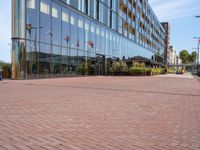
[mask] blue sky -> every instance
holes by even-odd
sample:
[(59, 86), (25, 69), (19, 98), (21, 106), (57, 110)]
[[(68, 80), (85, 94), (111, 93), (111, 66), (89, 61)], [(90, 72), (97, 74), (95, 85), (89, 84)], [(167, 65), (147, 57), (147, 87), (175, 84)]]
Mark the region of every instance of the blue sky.
[[(198, 42), (193, 39), (194, 36), (200, 36), (200, 19), (197, 19), (193, 16), (200, 15), (200, 0), (149, 0), (149, 2), (153, 9), (157, 15), (160, 21), (166, 21), (170, 22), (171, 26), (171, 45), (173, 45), (178, 52), (183, 49), (188, 49), (186, 50), (192, 51), (192, 47), (197, 47), (197, 43)], [(0, 60), (5, 60), (3, 61), (10, 62), (11, 60), (10, 47), (11, 46), (7, 44), (12, 42), (10, 41), (11, 35), (11, 0), (0, 0)]]

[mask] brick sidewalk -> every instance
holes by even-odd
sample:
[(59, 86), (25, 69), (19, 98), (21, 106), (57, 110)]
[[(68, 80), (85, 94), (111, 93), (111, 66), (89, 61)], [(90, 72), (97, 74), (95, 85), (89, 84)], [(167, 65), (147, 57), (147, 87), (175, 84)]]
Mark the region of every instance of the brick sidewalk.
[(59, 149), (68, 150), (138, 150), (159, 150), (163, 149), (180, 150), (200, 150), (200, 83), (196, 78), (150, 77), (84, 77), (82, 78), (48, 79), (40, 80), (18, 81), (4, 81), (0, 82), (0, 149), (17, 150), (27, 150), (31, 149), (38, 150), (55, 150)]

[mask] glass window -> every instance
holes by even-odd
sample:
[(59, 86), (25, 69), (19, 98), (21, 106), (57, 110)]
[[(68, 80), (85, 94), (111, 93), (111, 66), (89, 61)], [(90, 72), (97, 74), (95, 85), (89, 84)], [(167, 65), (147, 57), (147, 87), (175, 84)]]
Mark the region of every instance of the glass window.
[(27, 8), (31, 9), (35, 9), (36, 5), (35, 0), (27, 0)]
[(86, 51), (90, 51), (92, 48), (90, 41), (90, 31), (89, 30), (90, 26), (90, 22), (87, 20), (85, 20), (85, 49)]
[(48, 44), (42, 44), (41, 42), (40, 47), (39, 62), (39, 68), (40, 76), (43, 77), (50, 77), (51, 73), (52, 73), (51, 60), (51, 54), (50, 45)]
[(97, 7), (97, 0), (91, 0), (90, 7), (90, 16), (96, 19), (97, 17), (96, 11)]
[(49, 9), (50, 5), (51, 4), (49, 0), (41, 0), (40, 5), (40, 12), (41, 10), (40, 17), (40, 28), (41, 26), (40, 33), (40, 39), (43, 43), (44, 42), (50, 43), (52, 39), (51, 24), (51, 15), (48, 14), (50, 14), (49, 10), (50, 11)]
[(112, 11), (113, 9), (116, 13), (117, 11), (117, 4), (118, 4), (117, 0), (111, 0), (112, 2), (111, 1), (112, 5)]
[(78, 21), (78, 38), (77, 45), (78, 49), (84, 50), (84, 41), (85, 43), (84, 37), (85, 37), (84, 33), (84, 29), (83, 24), (84, 26), (84, 21), (83, 17), (79, 16)]
[(26, 38), (29, 39), (33, 40), (38, 41), (39, 37), (39, 28), (40, 30), (39, 23), (39, 0), (29, 0), (27, 3), (27, 12), (26, 19), (27, 17), (26, 22)]
[(76, 73), (80, 75), (87, 75), (88, 74), (87, 71), (87, 67), (86, 64), (87, 66), (86, 59), (86, 55), (85, 57), (86, 51), (82, 50), (78, 50), (78, 54), (77, 65)]
[(51, 58), (52, 64), (52, 68), (54, 76), (60, 76), (61, 74), (61, 47), (57, 46), (53, 46)]
[(61, 7), (58, 5), (54, 3), (52, 3), (52, 40), (53, 44), (60, 45), (61, 45)]
[(103, 22), (104, 18), (103, 20), (104, 15), (105, 14), (101, 12), (105, 12), (103, 10), (103, 4), (101, 3), (99, 3), (99, 20), (102, 24)]
[(84, 7), (85, 9), (85, 0), (79, 0), (79, 10), (83, 12), (85, 12)]
[(106, 40), (105, 39), (106, 42), (105, 55), (109, 55), (108, 51), (109, 53), (109, 33), (106, 29), (106, 38), (105, 36)]
[(101, 40), (101, 34), (100, 27), (98, 26), (96, 26), (96, 53), (100, 53), (101, 47), (101, 42), (100, 44)]
[(77, 64), (76, 73), (80, 75), (87, 75), (86, 57), (85, 46), (85, 41), (86, 43), (85, 38), (84, 23), (84, 18), (80, 16), (79, 15), (78, 22), (78, 41), (77, 45), (78, 49)]
[(70, 4), (74, 7), (78, 9), (79, 9), (79, 5), (81, 1), (82, 0), (70, 0)]
[(68, 4), (70, 4), (70, 0), (63, 0)]
[(84, 8), (84, 12), (89, 15), (90, 13), (90, 9), (89, 8), (90, 4), (90, 0), (85, 0)]
[(50, 13), (50, 8), (49, 1), (46, 1), (42, 0), (40, 3), (40, 8), (41, 12), (42, 12), (49, 15)]
[(112, 28), (116, 30), (117, 28), (117, 16), (113, 11), (112, 13), (112, 17), (111, 22), (112, 20), (111, 25), (112, 23)]
[(27, 78), (37, 78), (38, 76), (39, 71), (38, 70), (38, 57), (39, 53), (38, 51), (34, 51), (36, 50), (34, 49), (39, 50), (39, 44), (37, 42), (33, 42), (28, 40), (26, 42), (26, 64), (27, 74)]
[[(58, 9), (53, 6), (52, 9), (52, 17), (57, 18), (58, 18)], [(54, 3), (54, 5), (55, 5), (55, 4)]]
[[(69, 16), (67, 12), (63, 11), (62, 14), (62, 21), (67, 22), (65, 23), (69, 22)], [(64, 9), (64, 8), (63, 7), (63, 9)]]
[(70, 41), (70, 21), (69, 23), (70, 16), (70, 12), (65, 8), (63, 8), (62, 11), (62, 46), (69, 47)]
[(68, 61), (69, 55), (69, 48), (62, 48), (62, 52), (61, 63), (61, 73), (65, 75), (65, 74), (69, 74), (69, 59)]
[(78, 43), (77, 34), (78, 33), (77, 30), (77, 15), (75, 13), (71, 12), (71, 21), (70, 19), (71, 25), (71, 37), (70, 35), (71, 39), (70, 37), (71, 47), (73, 48), (77, 48)]
[(104, 15), (103, 19), (103, 23), (108, 26), (110, 26), (110, 11), (107, 7), (103, 6), (103, 13), (104, 11), (103, 15)]
[(101, 46), (100, 44), (101, 48), (100, 52), (101, 51), (100, 53), (103, 54), (105, 53), (105, 33), (103, 28), (101, 28)]
[[(93, 42), (93, 44), (91, 52), (95, 52), (96, 48), (96, 32), (95, 34), (96, 24), (92, 22), (91, 23), (90, 29), (91, 35), (91, 45)], [(90, 47), (91, 47), (91, 46), (90, 45)]]
[(78, 23), (78, 27), (82, 29), (83, 29), (83, 18), (81, 17), (79, 17)]
[(70, 23), (73, 25), (75, 25), (75, 19), (73, 14), (71, 17)]
[(68, 61), (69, 65), (68, 63), (69, 69), (70, 74), (76, 74), (77, 63), (77, 59), (78, 51), (73, 49), (70, 49), (69, 54)]

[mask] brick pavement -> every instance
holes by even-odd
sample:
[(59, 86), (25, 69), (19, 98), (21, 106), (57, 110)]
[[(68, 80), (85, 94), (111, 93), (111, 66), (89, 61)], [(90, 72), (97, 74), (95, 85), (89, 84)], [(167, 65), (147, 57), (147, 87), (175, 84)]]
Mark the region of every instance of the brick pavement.
[(185, 150), (200, 150), (200, 82), (196, 78), (152, 77), (83, 77), (81, 78), (47, 79), (41, 80), (13, 81), (6, 80), (0, 83), (0, 150), (8, 149), (9, 150), (28, 150), (32, 149), (37, 150), (119, 150)]

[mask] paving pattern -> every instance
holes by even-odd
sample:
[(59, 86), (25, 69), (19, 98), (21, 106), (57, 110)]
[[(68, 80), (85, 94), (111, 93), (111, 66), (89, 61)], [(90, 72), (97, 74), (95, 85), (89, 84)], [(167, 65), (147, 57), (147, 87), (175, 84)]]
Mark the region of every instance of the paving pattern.
[(167, 77), (85, 77), (75, 78), (53, 79), (18, 81), (13, 81), (5, 80), (0, 83), (0, 150), (91, 150), (186, 150), (200, 150), (200, 81), (195, 77), (183, 78), (183, 75), (179, 78), (166, 76)]

